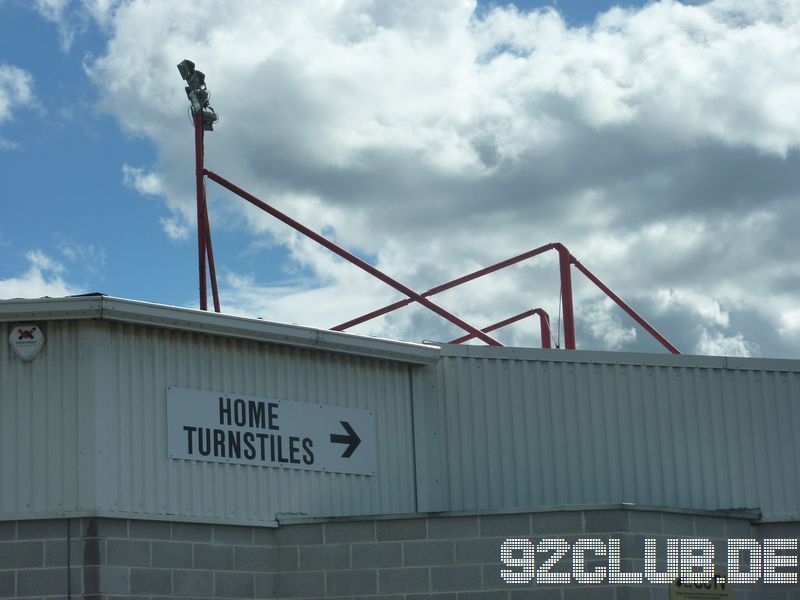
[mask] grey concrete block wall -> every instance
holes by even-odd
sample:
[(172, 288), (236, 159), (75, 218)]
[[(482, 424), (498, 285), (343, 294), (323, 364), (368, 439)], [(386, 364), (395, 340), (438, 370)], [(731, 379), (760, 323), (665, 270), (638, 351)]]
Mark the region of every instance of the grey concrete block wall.
[[(92, 518), (0, 522), (0, 598), (80, 598), (88, 600), (135, 598), (139, 600), (260, 598), (350, 600), (370, 599), (393, 600), (605, 600), (669, 600), (667, 585), (582, 585), (508, 584), (501, 578), (500, 546), (509, 537), (530, 539), (534, 543), (546, 538), (563, 538), (570, 543), (579, 538), (620, 539), (622, 548), (622, 571), (638, 572), (643, 570), (643, 540), (654, 536), (662, 546), (667, 537), (705, 537), (713, 540), (721, 555), (725, 538), (744, 534), (755, 538), (800, 536), (800, 523), (754, 524), (749, 518), (677, 511), (605, 508), (488, 514), (426, 515), (300, 521), (271, 528), (189, 523)], [(734, 597), (743, 600), (800, 600), (800, 584), (739, 586)], [(570, 562), (552, 570), (569, 570)]]

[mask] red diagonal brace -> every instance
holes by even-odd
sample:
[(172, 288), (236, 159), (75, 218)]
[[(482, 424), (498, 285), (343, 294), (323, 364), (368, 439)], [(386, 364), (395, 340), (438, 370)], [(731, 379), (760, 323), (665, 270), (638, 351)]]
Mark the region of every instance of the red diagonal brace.
[(619, 306), (640, 325), (658, 341), (673, 354), (681, 354), (681, 352), (631, 307), (618, 296), (586, 267), (572, 256), (571, 260), (578, 270), (579, 270)]
[(549, 349), (552, 347), (549, 315), (543, 308), (537, 308), (532, 311), (540, 316), (540, 327), (542, 348)]
[(567, 248), (560, 243), (555, 244), (559, 254), (559, 263), (561, 287), (561, 302), (563, 314), (565, 347), (568, 351), (576, 349), (576, 343), (573, 302), (572, 288), (570, 264), (572, 259), (572, 256)]
[[(524, 319), (535, 314), (539, 315), (540, 319), (541, 340), (542, 348), (551, 349), (551, 339), (549, 319), (549, 314), (543, 309), (538, 308), (534, 309), (530, 309), (481, 329), (486, 333), (488, 333)], [(450, 344), (459, 344), (474, 338), (474, 335), (468, 334), (448, 342)]]
[(502, 344), (468, 323), (430, 301), (410, 288), (385, 274), (356, 256), (315, 232), (212, 171), (205, 170), (205, 174), (211, 179), (261, 209), (350, 262), (417, 302), (490, 345), (502, 346)]
[[(482, 331), (486, 333), (493, 331), (526, 318), (536, 313), (531, 309), (518, 314), (493, 324), (483, 328)], [(474, 334), (468, 334), (448, 342), (450, 344), (459, 344), (474, 338)]]
[[(424, 297), (432, 296), (473, 280), (553, 249), (556, 245), (551, 243), (515, 256), (439, 285), (421, 294)], [(370, 320), (411, 304), (415, 300), (408, 298), (391, 304), (331, 328), (335, 331), (341, 331)]]
[[(205, 237), (209, 272), (211, 282), (212, 294), (215, 312), (220, 313), (221, 309), (217, 281), (212, 241), (210, 227), (210, 222), (208, 214), (207, 204), (204, 200)], [(204, 199), (205, 201), (205, 192)]]

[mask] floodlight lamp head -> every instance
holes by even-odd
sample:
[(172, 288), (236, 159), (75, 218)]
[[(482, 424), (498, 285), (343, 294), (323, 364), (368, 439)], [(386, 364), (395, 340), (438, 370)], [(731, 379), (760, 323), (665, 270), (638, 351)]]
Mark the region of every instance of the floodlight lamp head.
[(198, 70), (194, 70), (187, 80), (188, 85), (196, 90), (200, 90), (205, 88), (205, 74)]
[(191, 61), (185, 58), (182, 62), (177, 65), (179, 71), (183, 80), (188, 80), (191, 76), (195, 70), (195, 64)]
[(209, 131), (213, 131), (213, 124), (217, 122), (219, 118), (218, 116), (210, 105), (210, 94), (205, 84), (205, 73), (195, 69), (195, 64), (191, 61), (187, 59), (177, 65), (179, 71), (182, 77), (186, 82), (185, 91), (190, 103), (190, 112), (193, 117), (200, 115), (202, 121), (203, 129)]
[(185, 89), (189, 100), (190, 101), (192, 114), (193, 115), (199, 112), (203, 109), (203, 104), (202, 100), (198, 95), (198, 91), (192, 90), (188, 85)]
[(215, 111), (210, 106), (203, 109), (202, 112), (202, 119), (203, 129), (207, 131), (213, 131), (213, 124), (217, 122), (219, 118)]

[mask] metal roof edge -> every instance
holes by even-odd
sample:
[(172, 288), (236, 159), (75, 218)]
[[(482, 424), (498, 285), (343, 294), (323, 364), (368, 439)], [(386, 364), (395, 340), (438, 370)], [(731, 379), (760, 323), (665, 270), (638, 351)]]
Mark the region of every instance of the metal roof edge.
[(29, 320), (45, 321), (50, 320), (71, 320), (93, 318), (100, 318), (102, 313), (103, 296), (95, 295), (91, 296), (74, 296), (54, 298), (47, 297), (35, 299), (24, 299), (20, 298), (0, 300), (0, 322), (13, 322)]
[(55, 298), (0, 300), (0, 322), (98, 319), (264, 342), (422, 365), (434, 363), (438, 360), (440, 348), (434, 345), (406, 342), (255, 319), (96, 294), (92, 295)]
[(102, 318), (106, 320), (159, 327), (280, 344), (294, 347), (305, 348), (418, 364), (428, 364), (436, 362), (439, 356), (439, 347), (318, 329), (304, 326), (267, 321), (260, 319), (223, 314), (106, 296), (102, 298)]
[(7, 513), (0, 515), (0, 523), (8, 521), (35, 521), (47, 519), (80, 518), (99, 518), (114, 519), (120, 521), (132, 520), (139, 521), (153, 521), (200, 524), (209, 526), (218, 525), (230, 525), (246, 527), (261, 527), (273, 529), (278, 527), (278, 520), (265, 520), (243, 517), (217, 517), (169, 514), (136, 513), (132, 512), (107, 510), (87, 509), (75, 509), (73, 510), (65, 510), (13, 513)]
[(570, 350), (512, 347), (502, 347), (467, 345), (457, 345), (441, 343), (441, 357), (477, 358), (553, 362), (591, 363), (648, 366), (696, 367), (714, 369), (779, 371), (800, 372), (800, 359), (762, 358), (691, 355), (683, 355), (605, 351)]
[[(408, 520), (426, 518), (481, 517), (485, 516), (519, 514), (549, 514), (569, 512), (586, 512), (614, 510), (678, 514), (747, 520), (754, 523), (769, 522), (762, 519), (762, 512), (760, 508), (729, 508), (711, 509), (680, 507), (665, 505), (655, 505), (624, 502), (620, 503), (574, 504), (531, 506), (497, 507), (493, 508), (406, 513), (329, 516), (304, 515), (297, 513), (277, 513), (275, 517), (280, 526), (304, 523), (350, 522), (372, 520), (378, 521), (399, 520)], [(779, 517), (778, 522), (796, 521), (797, 517)]]

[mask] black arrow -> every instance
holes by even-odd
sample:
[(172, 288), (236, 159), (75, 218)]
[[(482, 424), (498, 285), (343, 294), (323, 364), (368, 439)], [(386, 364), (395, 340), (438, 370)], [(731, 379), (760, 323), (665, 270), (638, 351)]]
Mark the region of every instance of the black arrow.
[(347, 444), (349, 445), (344, 451), (342, 455), (343, 458), (349, 458), (360, 444), (361, 440), (348, 422), (344, 421), (339, 421), (349, 435), (333, 434), (330, 435), (330, 440), (332, 443)]

